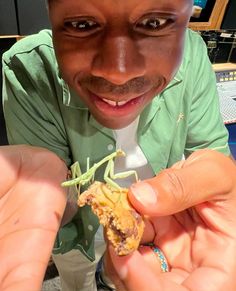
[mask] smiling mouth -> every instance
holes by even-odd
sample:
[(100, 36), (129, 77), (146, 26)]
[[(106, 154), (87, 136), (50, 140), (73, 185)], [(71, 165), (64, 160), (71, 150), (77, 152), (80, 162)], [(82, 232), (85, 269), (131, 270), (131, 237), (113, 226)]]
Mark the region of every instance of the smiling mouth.
[(101, 98), (104, 102), (114, 107), (118, 106), (119, 107), (124, 105), (131, 101), (132, 100), (124, 101), (113, 101), (105, 98)]
[(113, 116), (117, 115), (118, 116), (128, 115), (135, 111), (135, 110), (139, 110), (140, 107), (144, 100), (146, 96), (146, 94), (145, 93), (136, 97), (133, 96), (133, 99), (130, 95), (130, 99), (126, 100), (119, 101), (115, 101), (110, 99), (105, 98), (102, 96), (97, 95), (91, 92), (90, 95), (90, 99), (93, 105), (94, 106), (100, 111), (107, 115), (112, 114)]

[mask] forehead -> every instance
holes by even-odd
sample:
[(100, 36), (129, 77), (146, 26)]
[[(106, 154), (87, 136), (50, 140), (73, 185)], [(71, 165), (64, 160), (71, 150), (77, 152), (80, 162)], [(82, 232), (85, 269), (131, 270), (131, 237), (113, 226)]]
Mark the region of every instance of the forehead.
[(143, 7), (144, 10), (146, 6), (152, 6), (158, 8), (182, 10), (183, 7), (190, 4), (193, 4), (193, 0), (147, 0), (143, 1), (137, 0), (86, 0), (48, 0), (49, 6), (65, 6), (69, 8), (78, 7), (90, 6), (90, 7), (94, 6), (102, 8), (110, 9), (114, 9), (114, 7), (120, 8), (125, 7), (130, 7), (139, 6)]

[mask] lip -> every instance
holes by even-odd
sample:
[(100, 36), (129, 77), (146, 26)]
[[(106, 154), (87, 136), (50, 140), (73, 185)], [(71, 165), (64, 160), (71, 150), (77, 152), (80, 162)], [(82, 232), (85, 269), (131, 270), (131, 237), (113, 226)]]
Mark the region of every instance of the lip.
[[(91, 92), (89, 92), (90, 99), (93, 104), (99, 111), (106, 115), (111, 115), (114, 117), (118, 116), (123, 116), (131, 114), (138, 110), (145, 97), (146, 93), (133, 98), (124, 104), (122, 105), (118, 105), (114, 106), (102, 100), (105, 99), (112, 101), (114, 100), (110, 99), (109, 99), (102, 96), (99, 96)], [(125, 101), (127, 100), (119, 100), (119, 102)]]

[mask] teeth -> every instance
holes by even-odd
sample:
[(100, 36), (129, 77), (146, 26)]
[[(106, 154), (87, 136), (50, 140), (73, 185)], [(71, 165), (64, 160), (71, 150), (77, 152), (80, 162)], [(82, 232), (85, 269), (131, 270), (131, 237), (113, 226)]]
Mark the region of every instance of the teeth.
[(110, 100), (103, 98), (102, 100), (110, 105), (115, 107), (116, 106), (121, 106), (127, 103), (129, 101), (122, 101), (118, 102)]
[(118, 104), (116, 105), (121, 106), (127, 103), (129, 101), (121, 101), (116, 103)]
[(102, 100), (112, 106), (116, 106), (116, 102), (114, 101), (103, 98)]

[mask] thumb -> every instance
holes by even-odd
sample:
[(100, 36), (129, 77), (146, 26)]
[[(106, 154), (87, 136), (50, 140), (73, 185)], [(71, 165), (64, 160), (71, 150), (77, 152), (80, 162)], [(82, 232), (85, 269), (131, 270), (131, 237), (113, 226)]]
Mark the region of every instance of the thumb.
[(199, 150), (191, 155), (187, 160), (181, 163), (178, 163), (172, 167), (163, 171), (155, 177), (132, 185), (129, 192), (129, 199), (133, 206), (143, 215), (158, 216), (170, 215), (204, 202), (207, 201), (220, 200), (233, 199), (233, 191), (236, 187), (236, 169), (235, 165), (231, 159), (218, 152), (211, 150)]

